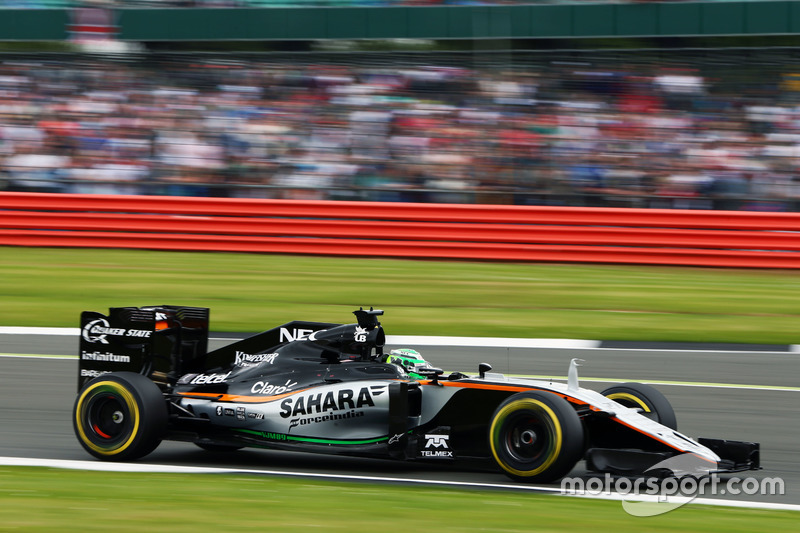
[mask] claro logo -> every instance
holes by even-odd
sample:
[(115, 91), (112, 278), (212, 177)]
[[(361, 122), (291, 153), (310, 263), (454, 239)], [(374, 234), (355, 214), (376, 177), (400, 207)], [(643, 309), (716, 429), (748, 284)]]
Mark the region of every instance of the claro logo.
[(292, 390), (297, 384), (297, 382), (293, 382), (288, 379), (284, 385), (275, 385), (265, 381), (258, 381), (251, 387), (251, 391), (253, 394), (278, 395)]

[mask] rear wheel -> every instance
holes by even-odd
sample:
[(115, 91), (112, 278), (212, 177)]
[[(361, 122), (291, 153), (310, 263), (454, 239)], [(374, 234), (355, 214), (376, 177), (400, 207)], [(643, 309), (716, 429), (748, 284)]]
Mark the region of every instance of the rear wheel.
[(677, 422), (675, 412), (669, 401), (660, 391), (649, 385), (633, 382), (613, 386), (604, 390), (601, 394), (627, 407), (638, 409), (645, 416), (659, 423), (677, 431)]
[(568, 473), (583, 455), (584, 431), (578, 415), (568, 402), (559, 396), (549, 393), (525, 392), (510, 396), (496, 409), (490, 425), (489, 436), (490, 450), (496, 462), (510, 478), (520, 481), (545, 483), (559, 479)]
[(130, 372), (118, 372), (100, 376), (87, 383), (80, 392), (73, 408), (73, 426), (79, 442), (90, 454), (100, 459), (120, 461), (138, 459), (153, 451), (159, 444), (166, 430), (168, 414), (166, 403), (158, 386), (143, 375)]

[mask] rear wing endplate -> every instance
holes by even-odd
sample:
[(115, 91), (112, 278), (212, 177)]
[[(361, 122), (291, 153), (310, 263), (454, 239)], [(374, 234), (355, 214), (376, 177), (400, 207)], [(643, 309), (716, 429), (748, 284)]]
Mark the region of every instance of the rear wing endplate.
[(151, 307), (126, 307), (110, 308), (108, 315), (90, 311), (82, 312), (81, 319), (78, 383), (79, 390), (91, 379), (110, 372), (129, 371), (144, 375), (156, 382), (171, 383), (184, 373), (200, 371), (204, 368), (208, 342), (209, 310), (205, 308), (173, 306), (164, 305)]

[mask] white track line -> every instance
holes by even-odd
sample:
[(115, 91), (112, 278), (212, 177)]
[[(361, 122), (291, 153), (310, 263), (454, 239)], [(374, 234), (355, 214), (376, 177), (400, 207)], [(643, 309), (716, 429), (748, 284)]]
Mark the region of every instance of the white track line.
[[(664, 386), (685, 387), (731, 389), (761, 391), (794, 392), (800, 392), (800, 387), (786, 386), (720, 383), (664, 381), (624, 378), (602, 378), (586, 376), (581, 376), (580, 381), (594, 383), (622, 383), (636, 381), (652, 385)], [(70, 355), (21, 354), (14, 354), (0, 353), (0, 358), (46, 359), (51, 360), (77, 360), (78, 356)], [(507, 377), (533, 379), (543, 381), (565, 381), (567, 377), (561, 376), (529, 375), (516, 374), (507, 374)]]
[(67, 328), (45, 327), (16, 327), (0, 326), (0, 334), (5, 334), (12, 335), (16, 334), (31, 335), (48, 335), (71, 336), (77, 336), (80, 332), (80, 328)]
[[(537, 338), (470, 337), (445, 336), (386, 335), (386, 345), (452, 346), (457, 347), (530, 348), (546, 348), (586, 350), (598, 349), (603, 350), (625, 351), (632, 350), (659, 352), (672, 352), (676, 351), (687, 352), (705, 352), (709, 349), (654, 348), (609, 348), (601, 347), (602, 341), (598, 340), (572, 339)], [(22, 327), (0, 326), (0, 335), (40, 335), (63, 336), (78, 336), (81, 328), (33, 327)], [(772, 351), (758, 350), (754, 351), (742, 350), (713, 350), (716, 351), (733, 351), (737, 353), (782, 353), (791, 354), (800, 353), (800, 344), (790, 345), (787, 350)], [(235, 337), (212, 337), (208, 340), (232, 342), (239, 339)]]
[[(605, 378), (587, 377), (581, 376), (579, 381), (583, 382), (600, 383), (622, 383), (636, 381), (650, 385), (705, 388), (737, 389), (742, 390), (774, 391), (791, 392), (800, 392), (800, 387), (790, 386), (739, 384), (700, 382), (691, 382), (669, 381), (638, 379)], [(524, 378), (545, 381), (566, 381), (567, 377), (563, 376), (524, 375), (519, 374), (508, 374), (508, 377)]]
[[(602, 340), (533, 338), (473, 337), (447, 336), (387, 335), (385, 342), (389, 345), (453, 346), (474, 347), (529, 348), (597, 349), (606, 350), (646, 350), (643, 348), (601, 348)], [(35, 335), (76, 336), (80, 334), (80, 328), (38, 327), (26, 327), (0, 326), (0, 335)], [(785, 351), (770, 351), (758, 350), (751, 353), (800, 353), (800, 344), (793, 344)], [(673, 351), (696, 352), (709, 351), (705, 349), (654, 349), (646, 348), (647, 351)], [(234, 342), (237, 337), (210, 337), (210, 340)], [(746, 350), (726, 350), (747, 353), (751, 352)]]
[[(309, 472), (294, 472), (233, 468), (158, 465), (154, 464), (63, 460), (11, 457), (0, 457), (0, 466), (44, 467), (90, 471), (151, 473), (229, 474), (247, 474), (310, 478), (344, 481), (390, 482), (395, 483), (491, 489), (507, 489), (572, 496), (562, 492), (560, 487), (543, 486), (522, 484), (507, 484), (466, 482), (373, 476), (329, 474)], [(800, 511), (800, 505), (769, 502), (763, 502), (701, 498), (697, 498), (688, 503), (696, 504), (755, 509)], [(582, 495), (578, 497), (617, 501), (629, 499), (627, 495), (615, 494)], [(659, 501), (658, 496), (650, 498), (639, 496), (635, 501)]]
[[(429, 346), (460, 346), (483, 347), (534, 348), (590, 349), (599, 347), (601, 341), (593, 340), (535, 338), (531, 339), (524, 339), (493, 337), (420, 336), (394, 335), (387, 335), (386, 342), (392, 345), (400, 345), (409, 344)], [(40, 335), (63, 336), (78, 336), (81, 328), (29, 327), (0, 327), (0, 335)], [(211, 338), (215, 340), (228, 340), (232, 342), (233, 338)]]
[(442, 336), (420, 336), (386, 335), (386, 344), (391, 345), (453, 346), (460, 347), (489, 347), (512, 348), (553, 348), (576, 349), (593, 349), (600, 347), (601, 341), (595, 340), (563, 339), (537, 338), (468, 337)]

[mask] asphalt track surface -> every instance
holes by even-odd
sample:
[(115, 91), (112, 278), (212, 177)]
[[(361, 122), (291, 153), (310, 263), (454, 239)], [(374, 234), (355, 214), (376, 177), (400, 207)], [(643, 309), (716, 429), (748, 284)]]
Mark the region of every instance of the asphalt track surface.
[[(654, 383), (668, 397), (676, 410), (680, 431), (692, 437), (712, 437), (761, 442), (762, 471), (736, 474), (760, 479), (779, 477), (784, 480), (784, 495), (705, 494), (706, 498), (743, 500), (783, 504), (800, 504), (800, 426), (797, 406), (800, 402), (800, 354), (791, 352), (743, 351), (527, 348), (474, 348), (438, 346), (407, 346), (420, 349), (427, 360), (444, 369), (476, 373), (478, 362), (490, 362), (494, 372), (542, 377), (564, 378), (571, 357), (586, 359), (581, 371), (584, 387), (602, 391), (612, 381), (642, 381)], [(84, 461), (92, 458), (78, 445), (71, 424), (71, 411), (76, 394), (77, 358), (12, 357), (0, 356), (0, 456)], [(442, 464), (414, 463), (259, 450), (243, 450), (233, 453), (210, 453), (188, 443), (166, 442), (142, 461), (152, 464), (250, 469), (274, 472), (344, 475), (363, 474), (385, 478), (506, 485), (512, 482), (502, 474), (482, 465), (455, 466)], [(77, 336), (0, 335), (0, 354), (76, 355)], [(231, 340), (213, 339), (210, 348), (227, 344)], [(580, 462), (571, 475), (587, 475)]]

